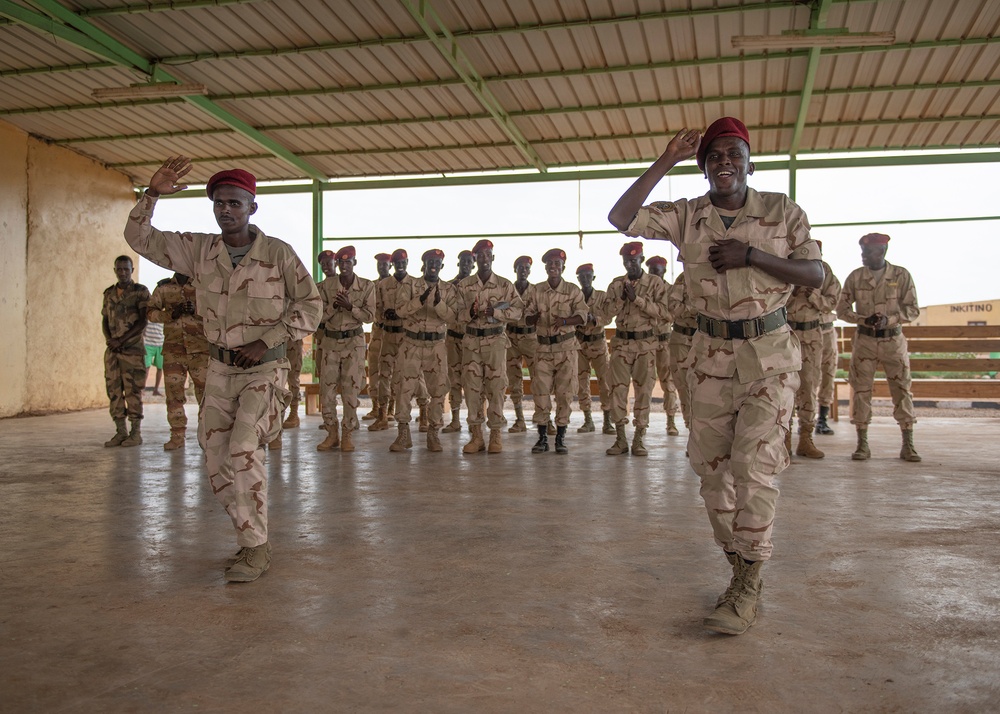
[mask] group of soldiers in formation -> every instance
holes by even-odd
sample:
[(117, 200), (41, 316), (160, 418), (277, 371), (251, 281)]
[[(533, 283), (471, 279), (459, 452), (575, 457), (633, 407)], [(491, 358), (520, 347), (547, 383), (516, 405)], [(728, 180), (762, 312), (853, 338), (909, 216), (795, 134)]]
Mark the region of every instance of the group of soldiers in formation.
[[(531, 257), (516, 260), (514, 283), (493, 272), (493, 245), (486, 239), (459, 256), (460, 275), (450, 282), (439, 279), (445, 255), (434, 248), (423, 253), (421, 275), (409, 276), (405, 250), (378, 256), (378, 281), (355, 275), (356, 254), (350, 246), (318, 256), (326, 277), (318, 286), (292, 249), (249, 222), (256, 209), (256, 178), (240, 168), (219, 172), (205, 186), (221, 233), (168, 232), (151, 225), (157, 198), (182, 191), (192, 163), (182, 155), (165, 160), (129, 216), (123, 236), (135, 252), (176, 273), (151, 296), (131, 281), (131, 259), (116, 261), (117, 284), (107, 291), (104, 308), (109, 396), (117, 430), (108, 446), (141, 444), (142, 325), (147, 318), (165, 320), (165, 354), (172, 449), (184, 445), (183, 380), (190, 373), (199, 397), (199, 437), (212, 490), (231, 518), (240, 550), (224, 571), (227, 582), (252, 582), (271, 566), (264, 447), (278, 448), (288, 406), (298, 394), (299, 341), (318, 332), (322, 412), (327, 434), (318, 449), (352, 451), (366, 360), (373, 407), (371, 430), (387, 429), (393, 410), (398, 432), (390, 450), (411, 449), (411, 403), (417, 399), (428, 450), (441, 451), (439, 432), (460, 430), (458, 407), (464, 392), (471, 436), (463, 452), (502, 452), (505, 388), (509, 386), (516, 416), (512, 431), (526, 430), (521, 368), (528, 363), (538, 438), (531, 451), (546, 452), (553, 428), (556, 453), (565, 453), (572, 396), (579, 395), (586, 431), (597, 430), (591, 414), (590, 371), (596, 372), (604, 430), (615, 434), (608, 454), (643, 455), (652, 386), (660, 378), (670, 414), (671, 376), (689, 429), (687, 447), (715, 541), (732, 569), (732, 578), (703, 625), (713, 632), (740, 635), (756, 622), (763, 564), (771, 558), (778, 475), (789, 465), (791, 420), (797, 409), (800, 429), (797, 454), (820, 459), (812, 433), (826, 433), (835, 355), (832, 315), (857, 325), (850, 368), (857, 460), (868, 460), (872, 381), (878, 362), (884, 366), (902, 435), (901, 459), (920, 461), (913, 444), (913, 412), (906, 342), (899, 326), (918, 317), (915, 292), (909, 272), (884, 261), (889, 237), (875, 232), (860, 238), (863, 267), (852, 272), (840, 288), (813, 237), (804, 210), (782, 193), (754, 191), (746, 180), (754, 172), (748, 131), (742, 121), (724, 116), (704, 131), (683, 128), (611, 208), (608, 221), (630, 239), (620, 250), (624, 271), (605, 291), (595, 290), (593, 265), (578, 266), (579, 286), (564, 279), (566, 252), (552, 248), (541, 257), (546, 280), (529, 285)], [(652, 190), (679, 163), (695, 158), (710, 187), (700, 198), (646, 202)], [(685, 271), (669, 286), (662, 257), (644, 258), (644, 242), (635, 239), (671, 241)], [(629, 386), (635, 390), (632, 443), (627, 436)], [(443, 401), (450, 392), (451, 422), (443, 424)], [(373, 322), (372, 343), (366, 348), (363, 324)], [(608, 354), (604, 327), (614, 320)], [(296, 359), (288, 393), (289, 355)]]

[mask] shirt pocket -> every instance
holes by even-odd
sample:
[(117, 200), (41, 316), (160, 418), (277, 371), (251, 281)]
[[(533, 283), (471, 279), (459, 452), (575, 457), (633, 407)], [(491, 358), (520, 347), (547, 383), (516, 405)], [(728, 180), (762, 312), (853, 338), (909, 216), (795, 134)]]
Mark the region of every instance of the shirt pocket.
[(258, 275), (248, 280), (246, 284), (246, 311), (245, 315), (248, 325), (267, 325), (279, 322), (284, 310), (284, 300), (285, 296), (284, 283), (280, 276)]
[(704, 241), (683, 243), (680, 250), (680, 259), (685, 265), (685, 281), (687, 289), (687, 300), (694, 310), (701, 312), (706, 310), (710, 303), (713, 307), (720, 291), (720, 284), (722, 277), (712, 266), (709, 260), (709, 251), (714, 243), (710, 238)]
[[(779, 295), (791, 292), (793, 286), (780, 278), (775, 277), (761, 269), (752, 269), (750, 272), (752, 289), (756, 295)], [(787, 258), (789, 251), (788, 241), (784, 237), (772, 238), (751, 238), (748, 242), (753, 249), (781, 258)]]

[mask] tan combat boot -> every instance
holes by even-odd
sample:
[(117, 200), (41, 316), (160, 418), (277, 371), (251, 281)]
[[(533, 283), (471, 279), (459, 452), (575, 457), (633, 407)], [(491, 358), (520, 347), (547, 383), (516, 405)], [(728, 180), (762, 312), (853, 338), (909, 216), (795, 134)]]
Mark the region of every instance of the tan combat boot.
[(141, 431), (141, 420), (135, 419), (130, 421), (131, 428), (127, 438), (121, 442), (121, 447), (128, 447), (140, 445), (142, 444)]
[(353, 443), (352, 430), (344, 426), (342, 431), (342, 435), (340, 443), (340, 450), (344, 453), (355, 452), (355, 447)]
[(629, 446), (626, 433), (626, 427), (625, 423), (620, 425), (616, 425), (616, 433), (617, 437), (615, 443), (605, 451), (607, 455), (619, 455), (629, 453)]
[(395, 394), (392, 394), (385, 413), (386, 417), (386, 421), (395, 421), (395, 415), (396, 401)]
[(675, 415), (668, 415), (667, 420), (667, 436), (678, 436), (679, 434), (675, 421)]
[(870, 460), (871, 454), (867, 438), (867, 426), (857, 426), (857, 446), (855, 451), (852, 455), (852, 460)]
[(388, 429), (388, 422), (386, 412), (386, 407), (380, 403), (376, 420), (368, 426), (368, 431), (379, 431)]
[(704, 620), (704, 626), (708, 629), (719, 633), (737, 635), (745, 633), (756, 621), (757, 608), (763, 585), (760, 572), (764, 561), (746, 563), (742, 557), (736, 556), (730, 561), (734, 563), (734, 573), (730, 586), (722, 596), (714, 612)]
[(491, 454), (496, 453), (502, 453), (502, 448), (501, 429), (490, 429), (490, 437), (487, 452)]
[(812, 426), (807, 429), (800, 429), (799, 438), (795, 453), (796, 455), (814, 459), (824, 459), (825, 453), (817, 448), (813, 442), (812, 433)]
[(327, 427), (327, 436), (321, 443), (317, 445), (317, 451), (330, 451), (336, 449), (340, 444), (340, 435), (335, 423), (326, 423)]
[(554, 423), (550, 421), (547, 426), (547, 436), (553, 436), (557, 434), (557, 429)]
[(243, 547), (238, 554), (236, 562), (225, 570), (225, 577), (228, 582), (251, 582), (257, 579), (268, 569), (271, 562), (271, 551), (268, 542), (254, 547)]
[(463, 453), (468, 454), (476, 453), (485, 450), (486, 446), (483, 438), (482, 427), (481, 423), (476, 425), (470, 425), (469, 429), (472, 436), (471, 440), (463, 446)]
[(397, 437), (394, 442), (390, 445), (389, 450), (392, 452), (402, 452), (413, 447), (409, 427), (409, 423), (397, 423)]
[(116, 431), (115, 435), (109, 440), (104, 443), (104, 447), (116, 447), (121, 445), (123, 441), (127, 439), (129, 435), (126, 425), (126, 420), (123, 418), (119, 419), (115, 419)]
[(184, 448), (185, 444), (186, 428), (180, 428), (178, 429), (171, 429), (171, 435), (168, 442), (164, 443), (163, 448), (166, 451), (174, 450)]
[(923, 460), (916, 451), (913, 442), (913, 429), (902, 429), (902, 446), (899, 458), (909, 462), (919, 462)]
[(603, 420), (602, 433), (608, 435), (616, 434), (616, 430), (615, 425), (611, 421), (610, 412), (606, 410), (603, 413)]
[(632, 455), (637, 456), (645, 456), (649, 454), (643, 443), (643, 437), (647, 428), (641, 427), (635, 429), (635, 431), (631, 448)]
[(372, 407), (370, 411), (362, 417), (362, 421), (370, 421), (376, 419), (378, 412), (379, 404), (377, 399), (372, 399)]
[(435, 452), (441, 452), (443, 449), (439, 439), (438, 430), (433, 428), (429, 428), (426, 432), (426, 444), (428, 451)]
[(524, 418), (523, 407), (521, 404), (514, 405), (515, 413), (515, 423), (508, 429), (509, 433), (525, 433), (527, 430)]
[(460, 413), (460, 409), (454, 409), (451, 411), (452, 415), (452, 419), (450, 423), (442, 429), (442, 433), (453, 433), (461, 431)]
[(282, 429), (296, 428), (300, 426), (300, 419), (298, 413), (298, 404), (290, 406), (289, 414), (282, 424)]
[(592, 418), (592, 411), (584, 411), (584, 423), (577, 430), (578, 433), (590, 433), (595, 432), (595, 425)]
[(427, 405), (420, 405), (419, 408), (418, 422), (419, 426), (418, 429), (420, 433), (427, 433), (429, 427), (428, 422), (427, 409)]
[(267, 448), (272, 451), (278, 450), (282, 450), (282, 434), (283, 433), (279, 432), (277, 437), (273, 441), (269, 442)]

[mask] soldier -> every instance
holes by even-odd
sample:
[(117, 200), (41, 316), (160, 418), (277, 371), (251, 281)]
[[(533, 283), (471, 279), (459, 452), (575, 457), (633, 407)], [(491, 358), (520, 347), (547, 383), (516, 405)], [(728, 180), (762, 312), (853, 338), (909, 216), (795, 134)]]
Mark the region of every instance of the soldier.
[(202, 316), (197, 315), (196, 291), (188, 276), (176, 272), (172, 277), (159, 281), (151, 296), (147, 314), (149, 321), (164, 324), (164, 367), (167, 416), (171, 432), (170, 438), (163, 446), (164, 450), (184, 449), (187, 423), (185, 386), (189, 374), (194, 387), (196, 400), (200, 410), (203, 399), (209, 359), (208, 352), (208, 342), (205, 336)]
[[(662, 155), (621, 197), (609, 215), (611, 223), (628, 235), (673, 241), (680, 251), (689, 303), (697, 310), (699, 331), (693, 336), (688, 382), (691, 391), (692, 417), (689, 444), (692, 465), (701, 479), (701, 492), (716, 539), (734, 570), (729, 587), (719, 599), (714, 613), (703, 622), (709, 630), (731, 634), (743, 634), (755, 621), (761, 587), (760, 570), (772, 551), (771, 537), (777, 494), (774, 477), (788, 466), (788, 455), (783, 443), (801, 364), (798, 342), (786, 322), (784, 306), (793, 283), (819, 287), (823, 279), (819, 248), (810, 237), (806, 214), (783, 194), (759, 193), (746, 185), (753, 170), (748, 132), (742, 122), (728, 116), (713, 123), (702, 138), (697, 130), (681, 130), (671, 139)], [(679, 162), (695, 156), (710, 185), (707, 195), (694, 199), (641, 205), (658, 182)]]
[[(507, 386), (506, 355), (510, 344), (504, 324), (517, 321), (523, 313), (523, 303), (512, 283), (492, 271), (493, 257), (493, 242), (484, 239), (477, 242), (472, 251), (476, 259), (477, 273), (459, 282), (461, 320), (467, 320), (463, 345), (463, 387), (465, 391), (471, 440), (463, 446), (463, 453), (469, 454), (487, 450), (481, 426), (486, 421), (490, 431), (488, 453), (502, 452), (501, 430), (505, 422), (503, 411), (505, 390)], [(488, 403), (488, 419), (484, 417), (484, 393)]]
[[(316, 448), (320, 451), (327, 451), (338, 447), (346, 453), (355, 451), (351, 434), (359, 428), (357, 412), (360, 393), (365, 381), (365, 341), (363, 324), (373, 322), (375, 309), (375, 283), (355, 275), (356, 253), (354, 246), (344, 246), (334, 255), (340, 277), (325, 279), (318, 287), (323, 303), (323, 364), (321, 388), (321, 404), (327, 436)], [(337, 404), (336, 399), (338, 388), (343, 400), (342, 434), (338, 434)]]
[[(533, 325), (528, 325), (522, 315), (521, 319), (507, 323), (507, 331), (510, 344), (507, 350), (507, 380), (511, 398), (515, 413), (515, 423), (507, 430), (511, 433), (523, 433), (527, 432), (523, 409), (524, 384), (523, 369), (526, 362), (530, 379), (533, 375), (537, 341), (535, 334), (537, 328)], [(530, 256), (523, 255), (516, 259), (513, 266), (516, 277), (514, 287), (523, 302), (530, 284), (528, 280), (533, 262)]]
[(796, 455), (816, 459), (824, 458), (825, 454), (815, 446), (812, 436), (816, 420), (817, 395), (820, 383), (823, 342), (821, 327), (823, 315), (835, 308), (840, 290), (840, 283), (824, 263), (824, 281), (819, 289), (797, 286), (793, 290), (787, 304), (789, 325), (795, 331), (800, 343), (802, 365), (799, 388), (796, 392), (794, 402), (799, 421), (799, 440), (795, 450)]
[[(670, 366), (669, 342), (671, 333), (671, 325), (669, 321), (669, 309), (665, 313), (668, 317), (667, 321), (656, 324), (655, 329), (658, 342), (654, 357), (656, 377), (663, 393), (664, 405), (664, 410), (667, 416), (667, 425), (666, 430), (668, 436), (678, 436), (679, 432), (676, 426), (679, 399)], [(671, 286), (665, 277), (667, 266), (667, 260), (660, 256), (653, 256), (645, 261), (651, 275), (665, 281), (665, 300)]]
[(538, 345), (535, 357), (535, 370), (532, 377), (532, 392), (535, 408), (533, 420), (539, 432), (539, 439), (532, 448), (532, 454), (548, 451), (548, 429), (551, 423), (551, 394), (556, 394), (556, 433), (555, 450), (557, 454), (568, 454), (565, 437), (571, 411), (571, 405), (577, 379), (577, 355), (579, 350), (575, 327), (585, 324), (589, 310), (580, 288), (562, 279), (567, 254), (562, 249), (550, 249), (542, 257), (548, 279), (533, 285), (526, 295), (525, 310), (527, 324), (537, 326)]
[(697, 330), (697, 312), (693, 310), (687, 297), (683, 271), (676, 278), (674, 284), (667, 290), (667, 311), (673, 318), (669, 341), (670, 368), (674, 383), (678, 388), (683, 418), (686, 429), (690, 430), (691, 401), (687, 375), (689, 364), (687, 359), (691, 348), (692, 338)]
[[(839, 356), (837, 332), (834, 326), (834, 322), (837, 318), (834, 305), (829, 312), (824, 313), (820, 326), (823, 344), (821, 367), (821, 379), (818, 396), (819, 412), (815, 429), (816, 435), (833, 435), (834, 433), (827, 421), (835, 394), (835, 383)], [(836, 282), (838, 293), (838, 300), (841, 287), (840, 281), (834, 276), (831, 267), (824, 261), (823, 263), (825, 274), (833, 277)], [(822, 251), (822, 241), (817, 242)]]
[[(115, 259), (114, 270), (118, 281), (103, 292), (102, 327), (107, 347), (104, 358), (106, 388), (110, 403), (110, 412), (116, 426), (116, 434), (105, 443), (106, 447), (138, 445), (142, 444), (140, 424), (143, 417), (142, 391), (146, 382), (145, 352), (143, 333), (147, 323), (147, 307), (150, 297), (148, 289), (132, 280), (133, 264), (131, 257), (123, 255)], [(131, 430), (126, 430), (126, 415), (129, 419)]]
[(372, 401), (372, 410), (361, 418), (366, 421), (377, 419), (379, 408), (379, 367), (381, 350), (383, 338), (383, 332), (381, 320), (383, 311), (378, 302), (378, 283), (390, 277), (390, 271), (392, 267), (391, 255), (387, 253), (380, 253), (375, 256), (377, 269), (376, 288), (376, 308), (375, 319), (373, 323), (367, 353), (368, 396)]
[(871, 417), (871, 400), (874, 375), (879, 362), (884, 368), (894, 408), (894, 416), (902, 432), (901, 459), (912, 462), (922, 461), (913, 445), (913, 426), (916, 422), (912, 401), (910, 367), (906, 339), (900, 326), (919, 317), (915, 288), (909, 271), (885, 260), (889, 235), (871, 232), (860, 239), (863, 267), (852, 271), (844, 283), (837, 306), (837, 315), (841, 319), (858, 325), (853, 342), (849, 378), (853, 394), (850, 419), (857, 429), (857, 447), (851, 458), (855, 460), (867, 460), (871, 456), (867, 440), (867, 432)]
[[(322, 341), (325, 325), (321, 320), (313, 337), (314, 382), (322, 385), (322, 362), (323, 358)], [(336, 261), (334, 251), (324, 250), (317, 255), (317, 261), (325, 278), (316, 285), (322, 297), (322, 285), (326, 280), (336, 277)], [(326, 431), (326, 423), (321, 421), (318, 429)], [(322, 402), (321, 396), (318, 401)]]
[(593, 289), (593, 281), (595, 276), (593, 264), (587, 263), (577, 267), (576, 273), (588, 310), (585, 324), (576, 329), (579, 346), (578, 361), (578, 401), (584, 413), (584, 424), (577, 429), (578, 433), (590, 433), (596, 430), (592, 419), (591, 370), (595, 372), (599, 388), (600, 405), (603, 415), (603, 433), (616, 433), (610, 419), (610, 397), (607, 374), (608, 370), (608, 350), (605, 327), (610, 321), (610, 317), (606, 313), (606, 291)]
[(656, 326), (669, 320), (666, 309), (666, 282), (643, 271), (643, 244), (639, 242), (628, 242), (619, 250), (627, 275), (615, 278), (608, 287), (606, 302), (608, 313), (615, 317), (615, 333), (611, 341), (611, 355), (608, 379), (611, 398), (611, 418), (616, 428), (616, 442), (606, 450), (606, 455), (617, 455), (630, 453), (626, 430), (628, 422), (628, 396), (630, 384), (634, 388), (633, 423), (635, 430), (631, 450), (632, 455), (645, 456), (649, 454), (642, 441), (648, 426), (651, 394), (655, 381), (655, 356), (658, 344)]
[(401, 301), (396, 313), (403, 319), (404, 337), (397, 360), (397, 438), (390, 446), (390, 451), (399, 452), (412, 447), (409, 425), (411, 417), (411, 401), (423, 380), (430, 398), (428, 409), (426, 446), (429, 451), (438, 452), (443, 450), (437, 434), (442, 425), (444, 399), (449, 390), (448, 357), (445, 341), (448, 324), (455, 321), (458, 310), (458, 291), (452, 284), (439, 280), (439, 273), (443, 265), (444, 253), (436, 248), (422, 254), (422, 278), (408, 280), (401, 289)]
[[(452, 433), (461, 431), (460, 412), (462, 400), (462, 345), (464, 338), (464, 323), (460, 321), (461, 316), (456, 316), (456, 320), (447, 328), (446, 346), (448, 358), (448, 376), (450, 385), (449, 400), (451, 415), (451, 422), (442, 429), (442, 433)], [(459, 274), (449, 282), (456, 287), (462, 280), (470, 276), (475, 265), (475, 258), (471, 251), (464, 250), (459, 253), (458, 260)]]
[(211, 176), (206, 187), (221, 234), (163, 232), (150, 225), (157, 198), (186, 189), (179, 183), (192, 167), (189, 158), (180, 156), (167, 159), (151, 178), (148, 189), (131, 212), (123, 234), (134, 250), (161, 266), (192, 277), (209, 347), (210, 360), (198, 436), (206, 455), (206, 466), (212, 490), (231, 518), (240, 548), (235, 561), (224, 571), (227, 582), (248, 582), (257, 579), (271, 564), (271, 548), (268, 537), (267, 477), (262, 446), (279, 434), (282, 408), (290, 397), (283, 387), (287, 378), (286, 343), (316, 331), (323, 305), (309, 271), (285, 242), (269, 237), (248, 221), (256, 211), (256, 178), (244, 170), (226, 170)]

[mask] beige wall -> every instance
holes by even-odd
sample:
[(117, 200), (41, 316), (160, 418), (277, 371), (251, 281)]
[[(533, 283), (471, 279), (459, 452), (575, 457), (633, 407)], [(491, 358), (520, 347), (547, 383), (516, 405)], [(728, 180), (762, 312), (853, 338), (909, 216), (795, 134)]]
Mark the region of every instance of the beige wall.
[(991, 326), (1000, 325), (1000, 299), (973, 302), (926, 306), (920, 309), (920, 315), (913, 325), (932, 326), (965, 326), (971, 323), (984, 323)]
[(4, 227), (0, 252), (4, 299), (0, 307), (4, 351), (1, 364), (15, 376), (9, 389), (6, 369), (0, 405), (0, 416), (107, 406), (103, 374), (104, 339), (101, 330), (100, 313), (103, 290), (114, 282), (113, 261), (118, 254), (132, 254), (122, 236), (122, 228), (134, 200), (128, 178), (70, 151), (34, 139), (0, 121), (0, 164), (7, 170), (0, 172), (0, 218)]

